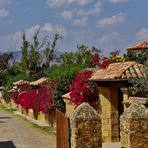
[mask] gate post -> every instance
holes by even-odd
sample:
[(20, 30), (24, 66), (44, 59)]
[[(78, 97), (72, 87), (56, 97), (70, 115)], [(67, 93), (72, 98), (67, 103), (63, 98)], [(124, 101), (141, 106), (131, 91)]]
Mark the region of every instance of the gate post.
[(88, 103), (84, 103), (77, 107), (77, 108), (73, 113), (71, 119), (71, 148), (101, 148), (102, 146), (102, 140), (101, 123), (101, 119), (99, 115), (96, 110), (91, 107)]
[(126, 110), (120, 118), (120, 127), (121, 133), (120, 131), (121, 139), (121, 144), (123, 148), (147, 148), (148, 146), (148, 112), (147, 112), (145, 107), (140, 104), (140, 103), (135, 101), (130, 107), (126, 109)]

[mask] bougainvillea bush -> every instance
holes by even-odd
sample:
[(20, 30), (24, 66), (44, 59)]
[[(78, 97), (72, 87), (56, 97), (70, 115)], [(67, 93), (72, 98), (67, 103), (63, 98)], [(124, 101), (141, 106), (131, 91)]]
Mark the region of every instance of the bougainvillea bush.
[(120, 50), (113, 50), (115, 51), (111, 51), (108, 57), (101, 55), (96, 54), (92, 56), (92, 61), (93, 65), (94, 65), (102, 69), (104, 69), (109, 66), (109, 64), (113, 63), (122, 62), (128, 61), (128, 58), (124, 57), (121, 57), (120, 54)]
[(24, 109), (29, 110), (27, 109), (32, 109), (37, 112), (41, 111), (45, 113), (46, 111), (47, 113), (50, 107), (51, 109), (52, 103), (52, 94), (49, 90), (49, 87), (46, 85), (44, 85), (40, 87), (36, 90), (32, 90), (28, 92), (21, 92), (19, 95), (19, 103)]
[(19, 103), (19, 99), (18, 98), (19, 92), (17, 91), (13, 92), (12, 92), (10, 96), (10, 100), (11, 98), (14, 102), (15, 103), (18, 105)]
[(70, 98), (71, 102), (77, 106), (84, 102), (87, 102), (95, 108), (96, 108), (96, 103), (98, 100), (98, 98), (97, 87), (95, 83), (88, 81), (88, 80), (91, 76), (93, 72), (91, 71), (85, 71), (77, 74), (75, 79), (71, 86), (70, 87)]

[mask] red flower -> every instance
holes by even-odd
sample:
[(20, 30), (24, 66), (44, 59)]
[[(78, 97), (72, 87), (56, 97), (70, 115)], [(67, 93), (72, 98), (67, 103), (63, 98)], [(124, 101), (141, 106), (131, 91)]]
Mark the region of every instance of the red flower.
[(87, 72), (82, 72), (77, 75), (74, 81), (70, 87), (70, 92), (71, 90), (70, 97), (71, 102), (78, 106), (80, 104), (84, 102), (96, 101), (95, 102), (98, 100), (98, 96), (96, 86), (94, 83), (87, 81), (91, 76), (92, 75), (92, 71), (85, 71)]

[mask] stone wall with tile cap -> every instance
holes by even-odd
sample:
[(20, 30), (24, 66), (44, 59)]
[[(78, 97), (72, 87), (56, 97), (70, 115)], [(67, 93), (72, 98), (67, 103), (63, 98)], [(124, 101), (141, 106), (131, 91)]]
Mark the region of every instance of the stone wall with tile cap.
[(130, 107), (126, 109), (126, 110), (120, 118), (120, 128), (121, 144), (123, 148), (148, 148), (148, 110), (142, 105), (138, 102), (136, 101), (132, 103)]
[(88, 103), (84, 103), (77, 107), (77, 108), (73, 113), (71, 119), (71, 147), (74, 148), (102, 148), (102, 141), (101, 124), (101, 120), (100, 116), (95, 109), (93, 109)]

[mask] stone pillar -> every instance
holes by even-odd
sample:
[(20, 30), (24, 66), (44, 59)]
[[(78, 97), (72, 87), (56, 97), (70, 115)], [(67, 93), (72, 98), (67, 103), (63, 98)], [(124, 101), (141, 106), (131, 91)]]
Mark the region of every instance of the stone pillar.
[(109, 143), (111, 142), (115, 142), (119, 141), (119, 122), (118, 105), (118, 89), (114, 87), (112, 88), (108, 87), (99, 87), (99, 96), (101, 107), (102, 130), (102, 138), (103, 142)]
[(73, 113), (71, 119), (71, 147), (74, 148), (102, 148), (102, 141), (101, 124), (101, 119), (99, 115), (96, 110), (91, 107), (88, 103), (84, 103), (77, 107), (77, 108)]
[(121, 133), (120, 131), (121, 139), (121, 144), (123, 148), (148, 148), (148, 114), (146, 108), (137, 102), (135, 101), (130, 107), (126, 109), (126, 110), (120, 118), (120, 127)]
[[(121, 88), (121, 90), (123, 93), (123, 102), (126, 102), (128, 100), (132, 93), (130, 92), (132, 91), (127, 88)], [(124, 111), (125, 111), (127, 107), (126, 106), (124, 103)]]

